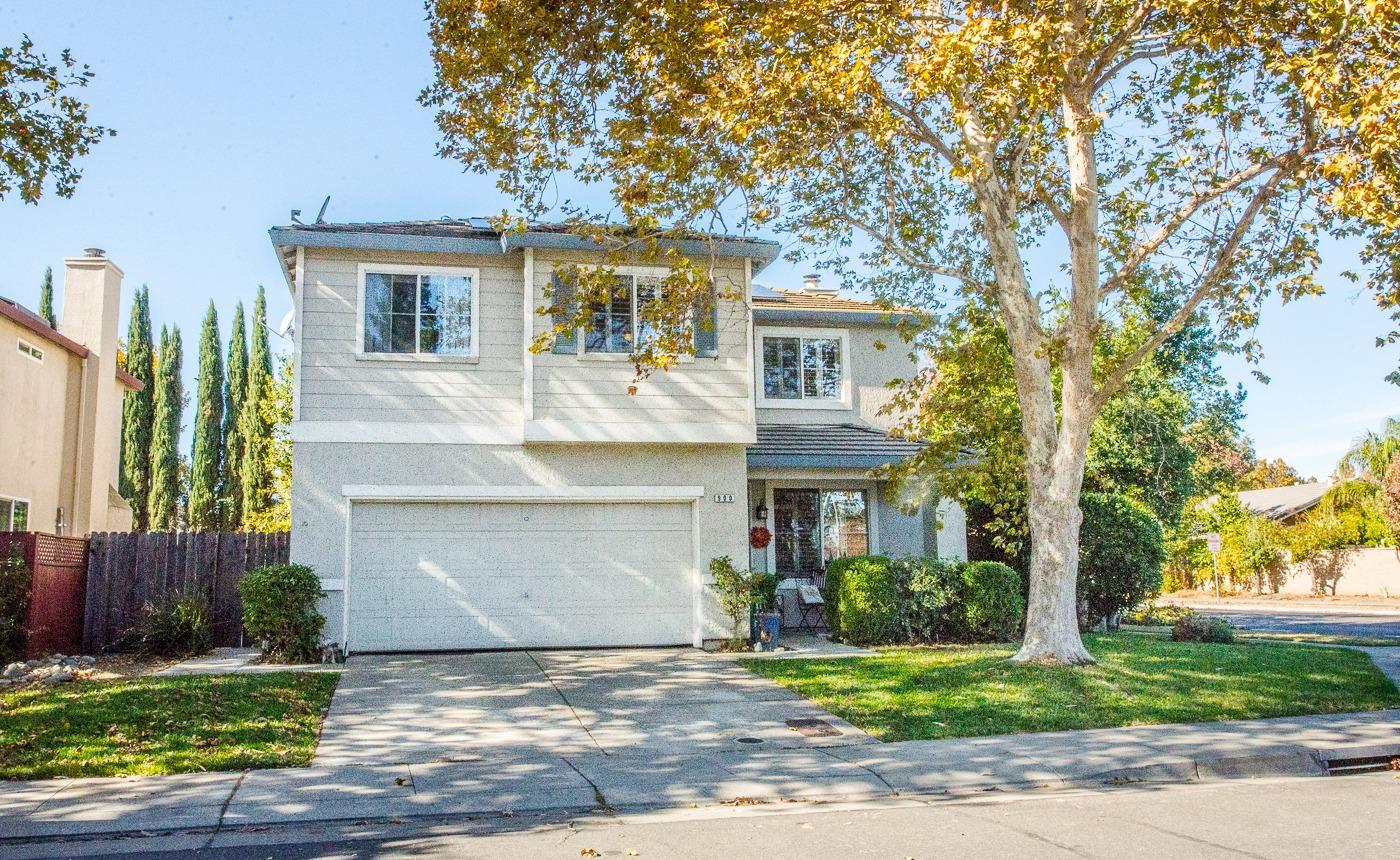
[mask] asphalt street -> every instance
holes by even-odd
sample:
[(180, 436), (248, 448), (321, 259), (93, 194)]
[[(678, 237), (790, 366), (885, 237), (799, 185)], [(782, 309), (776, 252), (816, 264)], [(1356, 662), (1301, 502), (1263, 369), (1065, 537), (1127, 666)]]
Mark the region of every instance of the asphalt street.
[(1400, 637), (1400, 609), (1354, 609), (1346, 607), (1290, 607), (1276, 608), (1225, 603), (1217, 607), (1205, 600), (1190, 604), (1203, 614), (1224, 617), (1239, 628), (1264, 632), (1307, 633), (1343, 636), (1374, 637)]
[(560, 819), (528, 816), (433, 822), (368, 823), (190, 835), (178, 837), (24, 846), (21, 852), (0, 850), (0, 856), (27, 857), (126, 856), (136, 858), (437, 858), (752, 858), (764, 860), (811, 860), (815, 858), (1033, 858), (1173, 858), (1277, 858), (1386, 857), (1400, 852), (1400, 833), (1395, 812), (1400, 806), (1400, 773), (1376, 773), (1356, 776), (1232, 781), (1168, 786), (994, 794), (969, 800), (904, 799), (847, 807), (772, 804), (634, 815)]

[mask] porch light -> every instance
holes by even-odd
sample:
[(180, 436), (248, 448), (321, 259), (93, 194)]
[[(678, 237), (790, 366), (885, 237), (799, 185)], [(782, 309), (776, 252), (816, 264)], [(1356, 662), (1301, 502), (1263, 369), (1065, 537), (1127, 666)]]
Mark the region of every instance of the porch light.
[(760, 502), (754, 511), (754, 519), (766, 522), (769, 511), (765, 503)]

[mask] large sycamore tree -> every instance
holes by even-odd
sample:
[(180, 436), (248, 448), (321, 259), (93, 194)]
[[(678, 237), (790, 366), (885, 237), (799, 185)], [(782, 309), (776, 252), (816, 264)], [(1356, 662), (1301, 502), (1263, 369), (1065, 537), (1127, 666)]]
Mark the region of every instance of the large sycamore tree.
[[(835, 249), (826, 260), (865, 274), (881, 301), (924, 311), (919, 337), (931, 343), (957, 329), (969, 311), (990, 312), (1006, 333), (1025, 448), (1031, 590), (1021, 661), (1092, 662), (1077, 633), (1076, 592), (1080, 495), (1091, 425), (1140, 364), (1184, 326), (1206, 318), (1225, 341), (1256, 356), (1250, 334), (1264, 298), (1318, 293), (1319, 240), (1326, 234), (1354, 237), (1363, 250), (1358, 272), (1386, 307), (1396, 305), (1400, 219), (1400, 8), (1390, 0), (1069, 0), (1065, 2), (888, 2), (865, 0), (438, 0), (427, 5), (437, 74), (422, 100), (437, 111), (443, 154), (498, 179), (529, 217), (561, 205), (559, 177), (605, 184), (616, 208), (599, 218), (626, 225), (614, 245), (663, 249), (678, 230), (775, 231), (801, 247)], [(688, 276), (653, 304), (681, 309), (695, 301)], [(686, 325), (687, 314), (657, 311), (660, 332)], [(937, 367), (920, 376), (926, 398), (937, 398)], [(664, 361), (639, 344), (639, 370)], [(583, 218), (580, 231), (608, 232)], [(1100, 343), (1112, 328), (1115, 348)]]

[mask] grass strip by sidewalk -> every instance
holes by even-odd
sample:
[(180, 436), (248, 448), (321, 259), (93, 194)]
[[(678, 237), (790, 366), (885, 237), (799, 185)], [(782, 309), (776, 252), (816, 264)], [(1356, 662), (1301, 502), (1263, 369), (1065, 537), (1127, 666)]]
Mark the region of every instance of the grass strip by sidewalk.
[(1011, 645), (954, 646), (882, 649), (876, 656), (859, 658), (743, 661), (745, 667), (817, 702), (824, 708), (885, 741), (946, 738), (1149, 724), (1182, 723), (1360, 711), (1400, 706), (1400, 693), (1363, 652), (1303, 645), (1254, 643), (1231, 645), (1179, 643), (1141, 635), (1086, 635), (1085, 640), (1099, 665), (1081, 668), (1012, 665), (1007, 659), (1015, 652)]
[(57, 687), (25, 689), (0, 693), (0, 779), (140, 775), (308, 765), (313, 756), (324, 716), (339, 676), (334, 673), (275, 672), (266, 674), (160, 677), (74, 683)]

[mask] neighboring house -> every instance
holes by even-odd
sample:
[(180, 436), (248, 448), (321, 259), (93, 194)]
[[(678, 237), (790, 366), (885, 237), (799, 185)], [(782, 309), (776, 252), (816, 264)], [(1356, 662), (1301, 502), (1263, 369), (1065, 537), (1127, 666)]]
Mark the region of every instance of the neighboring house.
[(1237, 497), (1243, 507), (1256, 514), (1286, 525), (1296, 522), (1300, 516), (1319, 504), (1331, 485), (1324, 482), (1310, 482), (1284, 486), (1238, 492)]
[(131, 528), (131, 510), (117, 490), (121, 439), (122, 401), (126, 391), (139, 390), (142, 384), (117, 366), (121, 271), (97, 249), (88, 249), (85, 256), (66, 260), (61, 321), (57, 330), (35, 313), (10, 300), (0, 297), (0, 387), (5, 403), (0, 415), (0, 530), (37, 531), (80, 536), (95, 531), (125, 531)]
[[(712, 260), (715, 279), (746, 298), (718, 303), (713, 326), (698, 327), (696, 356), (644, 381), (629, 395), (634, 369), (626, 354), (637, 331), (636, 292), (662, 270), (641, 265), (616, 268), (631, 287), (626, 299), (597, 310), (595, 323), (536, 355), (529, 345), (554, 322), (541, 311), (556, 265), (604, 263), (600, 249), (561, 228), (543, 225), (503, 235), (478, 219), (404, 223), (295, 225), (270, 230), (295, 301), (292, 559), (316, 567), (326, 590), (327, 638), (353, 651), (692, 644), (731, 635), (716, 602), (705, 588), (710, 559), (723, 555), (792, 576), (811, 576), (832, 556), (860, 552), (963, 554), (962, 512), (950, 505), (940, 531), (934, 504), (906, 513), (888, 503), (868, 471), (915, 449), (883, 433), (884, 383), (912, 369), (890, 319), (873, 305), (842, 299), (813, 281), (800, 291), (755, 296), (751, 277), (779, 254), (776, 243), (724, 236), (686, 242), (686, 251)], [(776, 533), (769, 551), (750, 556), (750, 529), (760, 524)]]

